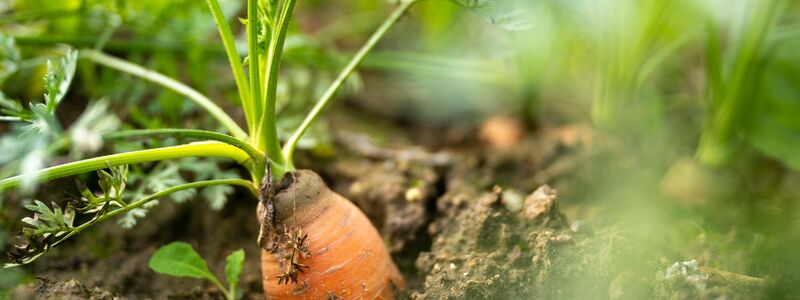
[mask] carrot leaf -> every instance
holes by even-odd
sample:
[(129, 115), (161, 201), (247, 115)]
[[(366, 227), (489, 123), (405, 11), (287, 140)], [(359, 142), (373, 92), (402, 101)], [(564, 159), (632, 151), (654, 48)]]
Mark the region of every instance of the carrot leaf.
[(48, 112), (51, 114), (55, 113), (56, 108), (68, 91), (75, 73), (77, 57), (77, 51), (73, 50), (69, 50), (66, 55), (57, 62), (49, 61), (47, 63), (47, 73), (44, 78), (44, 85), (46, 90), (45, 101)]
[(159, 273), (179, 277), (188, 277), (204, 279), (209, 279), (215, 277), (208, 268), (206, 263), (194, 249), (190, 244), (182, 242), (173, 242), (158, 249), (151, 258), (149, 262), (150, 268)]
[(245, 253), (243, 249), (240, 249), (227, 256), (226, 261), (225, 273), (229, 284), (229, 289), (234, 298), (236, 293), (239, 280), (242, 271), (245, 258)]
[(207, 279), (216, 285), (225, 295), (227, 299), (234, 299), (232, 294), (228, 291), (210, 271), (205, 261), (193, 248), (190, 244), (183, 242), (173, 242), (160, 248), (154, 253), (149, 262), (149, 267), (156, 272), (177, 277), (187, 277), (203, 279)]

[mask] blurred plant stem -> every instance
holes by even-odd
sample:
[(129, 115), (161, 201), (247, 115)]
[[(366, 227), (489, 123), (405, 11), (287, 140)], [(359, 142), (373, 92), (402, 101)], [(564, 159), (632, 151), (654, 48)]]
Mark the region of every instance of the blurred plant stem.
[(400, 3), (391, 14), (376, 30), (348, 63), (326, 90), (306, 117), (301, 124), (295, 131), (283, 147), (283, 154), (289, 163), (288, 168), (290, 170), (294, 169), (292, 162), (293, 154), (297, 143), (310, 126), (313, 121), (318, 117), (321, 112), (330, 102), (335, 94), (354, 70), (364, 59), (367, 55), (395, 23), (397, 23), (410, 7), (422, 0), (405, 0)]
[(210, 10), (213, 16), (219, 32), (234, 75), (235, 80), (240, 99), (248, 126), (248, 132), (252, 134), (255, 130), (255, 119), (258, 115), (256, 113), (254, 99), (251, 98), (249, 91), (249, 86), (240, 57), (237, 50), (232, 32), (217, 0), (207, 0)]
[(185, 96), (207, 111), (210, 115), (217, 119), (220, 123), (230, 131), (233, 136), (240, 139), (244, 139), (247, 135), (231, 117), (227, 114), (209, 98), (186, 85), (176, 80), (155, 71), (147, 69), (141, 66), (93, 50), (81, 50), (81, 56), (99, 64), (148, 80), (163, 86)]
[(755, 6), (742, 31), (742, 36), (733, 40), (740, 43), (731, 47), (737, 51), (730, 64), (730, 72), (725, 75), (726, 66), (722, 60), (723, 54), (720, 49), (719, 40), (716, 26), (710, 26), (707, 65), (707, 76), (709, 80), (709, 90), (710, 104), (705, 126), (700, 138), (700, 143), (696, 153), (698, 160), (705, 164), (713, 166), (720, 166), (728, 164), (735, 156), (746, 130), (746, 125), (748, 121), (748, 112), (753, 106), (755, 98), (754, 93), (757, 83), (758, 75), (763, 68), (764, 63), (763, 56), (770, 32), (780, 15), (779, 8), (784, 1), (778, 0), (764, 0), (751, 3)]
[(608, 13), (614, 14), (616, 21), (609, 25), (610, 32), (604, 34), (600, 37), (610, 36), (611, 41), (603, 41), (602, 44), (606, 46), (600, 50), (605, 59), (600, 60), (599, 73), (602, 77), (597, 82), (595, 90), (594, 101), (591, 108), (592, 119), (597, 126), (608, 129), (631, 129), (630, 124), (639, 124), (643, 121), (652, 122), (653, 102), (648, 103), (642, 99), (640, 84), (642, 71), (651, 59), (653, 50), (663, 37), (663, 31), (669, 16), (671, 1), (623, 1)]
[(114, 166), (187, 157), (222, 157), (229, 158), (241, 164), (252, 168), (253, 163), (249, 155), (241, 149), (225, 143), (217, 142), (200, 142), (176, 146), (142, 150), (91, 158), (39, 170), (35, 172), (12, 177), (0, 181), (0, 191), (7, 190), (18, 186), (24, 178), (34, 178), (38, 181), (45, 181), (83, 173), (105, 168), (109, 165)]

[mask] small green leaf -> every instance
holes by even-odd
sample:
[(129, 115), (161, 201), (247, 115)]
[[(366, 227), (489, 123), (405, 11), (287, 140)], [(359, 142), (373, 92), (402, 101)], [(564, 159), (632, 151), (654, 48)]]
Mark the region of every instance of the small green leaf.
[(77, 62), (77, 51), (73, 50), (69, 50), (63, 58), (59, 62), (47, 61), (47, 67), (48, 71), (44, 78), (44, 84), (47, 92), (45, 95), (45, 102), (47, 107), (47, 111), (51, 114), (55, 113), (56, 108), (68, 91), (75, 73)]
[(113, 186), (112, 180), (112, 176), (107, 172), (104, 170), (97, 170), (98, 175), (99, 179), (98, 183), (101, 188), (102, 189), (104, 198), (108, 199), (110, 196)]
[(156, 272), (177, 277), (187, 277), (216, 280), (214, 276), (209, 270), (206, 263), (192, 247), (190, 244), (182, 242), (174, 242), (160, 248), (154, 253), (149, 262), (149, 267)]
[(55, 134), (60, 132), (60, 125), (52, 112), (48, 112), (47, 106), (41, 103), (30, 103), (30, 112), (27, 117), (26, 121), (30, 123), (24, 127), (28, 132), (36, 132), (37, 134), (45, 136), (49, 134)]
[(137, 220), (146, 216), (148, 210), (140, 208), (135, 208), (125, 213), (122, 218), (118, 219), (118, 224), (122, 226), (123, 228), (127, 229), (131, 229), (137, 224)]
[(113, 166), (108, 162), (106, 162), (107, 168), (112, 172), (109, 173), (102, 169), (97, 171), (99, 178), (99, 184), (107, 201), (112, 200), (120, 201), (122, 193), (127, 185), (128, 165)]
[[(221, 168), (218, 160), (209, 159), (201, 160), (194, 158), (189, 158), (180, 160), (179, 165), (180, 170), (187, 172), (191, 172), (195, 180), (221, 179), (226, 178), (239, 178), (240, 176), (235, 172)], [(213, 210), (219, 210), (223, 208), (227, 202), (228, 198), (234, 191), (233, 187), (218, 185), (203, 188), (200, 192), (203, 197), (209, 204)], [(189, 196), (194, 197), (196, 193), (193, 193)]]
[(226, 272), (227, 279), (230, 286), (230, 291), (235, 294), (237, 285), (238, 285), (244, 262), (245, 257), (245, 253), (243, 249), (240, 249), (227, 256), (226, 261), (225, 274)]
[(766, 117), (761, 117), (750, 130), (750, 141), (754, 147), (766, 155), (780, 160), (787, 166), (796, 170), (800, 170), (800, 135), (800, 131), (785, 127)]
[(228, 196), (232, 194), (236, 190), (230, 186), (218, 185), (205, 187), (202, 192), (203, 197), (207, 200), (212, 210), (219, 211), (224, 207), (228, 200)]
[(25, 208), (35, 213), (33, 218), (27, 217), (22, 219), (23, 222), (35, 227), (37, 234), (56, 233), (63, 230), (68, 230), (72, 228), (74, 214), (69, 206), (64, 210), (54, 202), (52, 204), (53, 208), (52, 210), (44, 203), (38, 200), (34, 200), (35, 205), (25, 205)]

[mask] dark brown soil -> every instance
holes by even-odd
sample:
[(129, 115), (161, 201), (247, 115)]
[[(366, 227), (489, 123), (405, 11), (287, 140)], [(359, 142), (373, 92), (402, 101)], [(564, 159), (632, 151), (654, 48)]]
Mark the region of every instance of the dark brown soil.
[[(711, 297), (715, 295), (755, 295), (760, 285), (759, 279), (721, 271), (695, 271), (709, 276), (693, 276), (692, 270), (671, 277), (657, 271), (668, 263), (660, 262), (633, 268), (630, 260), (642, 256), (617, 226), (567, 218), (562, 197), (579, 194), (580, 180), (565, 180), (575, 174), (575, 168), (593, 157), (595, 146), (588, 129), (582, 127), (546, 128), (534, 133), (528, 132), (512, 146), (501, 149), (485, 147), (473, 133), (477, 128), (415, 128), (409, 131), (400, 131), (381, 123), (382, 136), (363, 129), (370, 126), (368, 118), (336, 114), (331, 124), (337, 151), (333, 156), (320, 157), (305, 153), (297, 165), (314, 167), (334, 190), (356, 203), (376, 225), (410, 286), (398, 297), (418, 299), (626, 299)], [(248, 196), (236, 197), (220, 212), (210, 210), (205, 202), (195, 201), (180, 205), (165, 201), (133, 230), (124, 230), (111, 222), (98, 226), (41, 258), (25, 269), (39, 278), (11, 292), (15, 298), (70, 299), (109, 299), (113, 297), (136, 299), (222, 299), (222, 295), (209, 283), (193, 279), (177, 278), (156, 274), (148, 268), (147, 261), (158, 246), (177, 240), (190, 242), (208, 262), (213, 273), (223, 274), (225, 255), (242, 247), (248, 255), (243, 275), (244, 299), (263, 299), (260, 280), (255, 211), (256, 201)], [(591, 214), (582, 209), (572, 215), (584, 217)], [(568, 191), (560, 194), (545, 183)]]

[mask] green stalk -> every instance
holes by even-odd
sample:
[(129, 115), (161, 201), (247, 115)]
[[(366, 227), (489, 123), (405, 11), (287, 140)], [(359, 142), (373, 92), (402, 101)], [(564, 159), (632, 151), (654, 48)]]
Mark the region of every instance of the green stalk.
[(248, 136), (235, 121), (210, 99), (188, 86), (178, 81), (160, 73), (112, 56), (93, 50), (80, 50), (82, 57), (97, 63), (141, 78), (161, 85), (185, 96), (207, 111), (210, 115), (218, 120), (222, 125), (228, 129), (235, 138), (244, 139)]
[[(603, 75), (595, 87), (594, 99), (591, 108), (591, 116), (594, 123), (599, 127), (615, 130), (626, 127), (632, 122), (639, 123), (642, 118), (636, 114), (625, 114), (626, 109), (634, 105), (637, 95), (640, 91), (638, 81), (648, 75), (643, 73), (643, 68), (647, 66), (648, 60), (654, 59), (651, 53), (663, 30), (671, 1), (631, 1), (626, 4), (619, 11), (615, 19), (612, 35), (615, 41), (608, 43), (602, 48), (603, 54), (607, 59), (600, 62), (598, 73)], [(630, 19), (628, 15), (634, 13), (642, 15)], [(629, 29), (632, 24), (638, 25)]]
[(197, 138), (217, 141), (234, 146), (246, 152), (255, 163), (263, 168), (265, 162), (263, 153), (260, 152), (247, 143), (228, 135), (209, 131), (188, 129), (144, 129), (142, 130), (127, 130), (110, 133), (103, 135), (103, 140), (116, 140), (130, 138), (153, 137)]
[[(253, 122), (256, 122), (262, 113), (261, 102), (260, 104), (261, 95), (260, 86), (261, 82), (259, 68), (258, 33), (258, 26), (259, 22), (258, 11), (258, 0), (247, 0), (247, 16), (248, 16), (246, 28), (248, 49), (250, 90), (250, 97), (254, 106), (254, 117)], [(257, 148), (262, 151), (266, 150), (261, 141), (261, 136), (255, 131), (252, 136), (252, 139)]]
[(701, 34), (701, 31), (697, 31), (693, 30), (693, 31), (686, 32), (675, 39), (660, 47), (655, 50), (645, 59), (636, 75), (636, 78), (634, 88), (637, 90), (641, 90), (645, 83), (645, 81), (671, 57), (681, 48), (688, 44)]
[(236, 293), (236, 289), (237, 287), (233, 285), (233, 282), (229, 282), (228, 290), (229, 292), (227, 295), (228, 298), (226, 299), (232, 300), (236, 300), (237, 298)]
[(706, 76), (708, 83), (708, 87), (706, 90), (706, 98), (709, 100), (714, 100), (713, 96), (723, 90), (722, 61), (722, 56), (721, 44), (719, 34), (719, 29), (715, 21), (709, 21), (707, 26), (708, 34), (706, 45)]
[(285, 163), (284, 157), (281, 151), (276, 124), (276, 95), (280, 66), (282, 58), (284, 44), (286, 35), (296, 2), (296, 0), (287, 0), (282, 7), (278, 22), (277, 30), (273, 30), (273, 35), (270, 41), (267, 58), (266, 85), (264, 104), (265, 109), (261, 117), (256, 135), (263, 138), (261, 141), (265, 143), (266, 150), (270, 158), (281, 164)]
[[(778, 17), (781, 0), (765, 0), (755, 3), (756, 7), (745, 31), (728, 80), (720, 90), (712, 90), (714, 100), (711, 105), (712, 109), (706, 125), (702, 133), (696, 157), (702, 162), (714, 166), (724, 165), (732, 159), (737, 147), (737, 133), (741, 132), (743, 122), (752, 102), (750, 98), (759, 67), (761, 54), (764, 49), (770, 31)], [(710, 70), (711, 73), (719, 70)]]
[(241, 59), (236, 48), (232, 32), (226, 19), (221, 10), (218, 0), (207, 0), (210, 10), (214, 18), (220, 33), (221, 38), (232, 69), (240, 98), (250, 133), (254, 132), (257, 115), (255, 113), (254, 99), (250, 97), (248, 83), (244, 71)]
[(237, 185), (248, 189), (253, 195), (257, 195), (257, 190), (252, 181), (241, 179), (218, 179), (212, 180), (199, 181), (183, 184), (168, 188), (131, 203), (126, 206), (103, 215), (91, 222), (84, 223), (79, 226), (74, 228), (72, 232), (64, 236), (65, 237), (52, 245), (56, 246), (60, 244), (70, 237), (82, 231), (95, 223), (100, 222), (140, 207), (149, 202), (169, 195), (176, 192), (184, 190), (204, 187), (216, 185)]
[(421, 0), (407, 0), (402, 2), (369, 38), (326, 90), (309, 113), (284, 146), (283, 155), (286, 159), (288, 170), (295, 170), (292, 161), (294, 151), (297, 143), (302, 136), (307, 130), (312, 122), (316, 119), (324, 108), (328, 105), (332, 98), (349, 76), (372, 49), (383, 37), (387, 32), (405, 13), (412, 5)]
[(226, 299), (231, 300), (235, 300), (232, 295), (219, 281), (215, 276), (212, 275), (206, 278), (208, 279), (222, 291), (225, 296)]
[(228, 144), (217, 142), (200, 142), (176, 146), (151, 149), (109, 155), (68, 163), (39, 170), (35, 172), (20, 175), (0, 180), (0, 191), (6, 190), (17, 187), (23, 179), (33, 178), (39, 181), (46, 181), (54, 179), (83, 173), (106, 168), (108, 163), (113, 166), (154, 161), (187, 157), (222, 157), (229, 158), (242, 165), (253, 164), (247, 152)]

